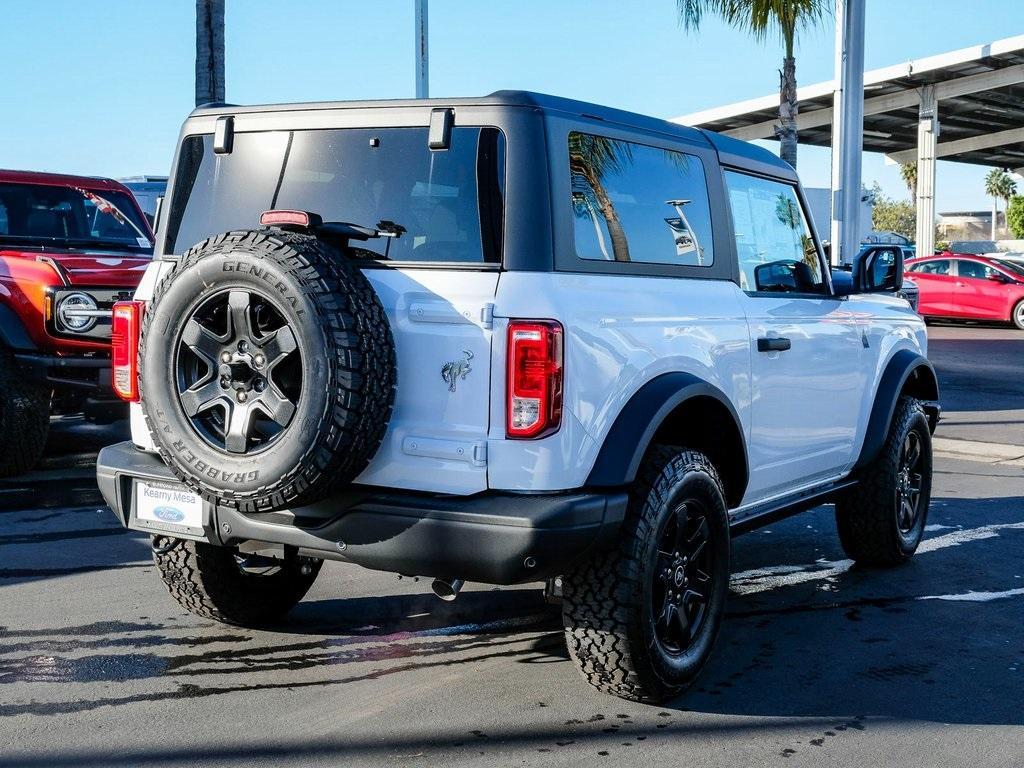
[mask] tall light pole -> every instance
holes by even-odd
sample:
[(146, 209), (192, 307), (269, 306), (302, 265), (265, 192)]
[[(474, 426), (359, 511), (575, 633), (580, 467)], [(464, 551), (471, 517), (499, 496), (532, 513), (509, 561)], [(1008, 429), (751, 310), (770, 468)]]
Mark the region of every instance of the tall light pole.
[(428, 84), (429, 80), (428, 61), (428, 0), (415, 0), (416, 53), (416, 98), (428, 98)]
[(831, 259), (833, 264), (850, 263), (859, 250), (860, 228), (860, 216), (862, 208), (862, 163), (864, 107), (864, 34), (865, 0), (836, 0), (835, 13), (836, 31), (834, 112), (832, 142), (832, 184)]

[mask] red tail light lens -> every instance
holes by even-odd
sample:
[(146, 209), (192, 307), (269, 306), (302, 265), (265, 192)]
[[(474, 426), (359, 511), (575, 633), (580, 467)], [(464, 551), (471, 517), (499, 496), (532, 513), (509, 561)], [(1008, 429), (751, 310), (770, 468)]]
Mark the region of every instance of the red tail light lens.
[(560, 324), (553, 321), (514, 321), (509, 322), (507, 353), (507, 390), (506, 433), (508, 438), (539, 438), (556, 431), (560, 424), (562, 409), (563, 360), (563, 332)]
[(112, 385), (115, 393), (119, 398), (131, 402), (139, 401), (137, 368), (138, 362), (138, 351), (140, 327), (145, 305), (142, 301), (115, 302), (112, 311)]

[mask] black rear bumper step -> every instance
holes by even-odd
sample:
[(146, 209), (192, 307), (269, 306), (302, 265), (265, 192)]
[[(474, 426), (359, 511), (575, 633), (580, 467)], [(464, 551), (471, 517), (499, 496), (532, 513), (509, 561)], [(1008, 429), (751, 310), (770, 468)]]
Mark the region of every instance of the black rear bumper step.
[[(563, 573), (587, 553), (610, 542), (621, 526), (628, 498), (626, 492), (579, 492), (540, 494), (488, 492), (466, 497), (353, 487), (326, 500), (304, 507), (269, 513), (243, 513), (229, 507), (208, 504), (202, 535), (185, 533), (181, 537), (198, 539), (225, 546), (251, 540), (293, 546), (320, 557), (349, 561), (371, 569), (414, 575), (452, 577), (491, 584), (513, 584), (544, 579)], [(97, 463), (97, 480), (104, 497), (126, 527), (158, 534), (151, 525), (133, 517), (133, 480), (178, 484), (176, 477), (156, 455), (140, 451), (127, 441), (101, 450)]]

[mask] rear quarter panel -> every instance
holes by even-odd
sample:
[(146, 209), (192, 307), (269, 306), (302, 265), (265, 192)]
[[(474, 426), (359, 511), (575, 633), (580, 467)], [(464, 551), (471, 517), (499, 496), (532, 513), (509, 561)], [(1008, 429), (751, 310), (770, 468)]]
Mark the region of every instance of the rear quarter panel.
[[(628, 400), (647, 382), (664, 372), (679, 371), (690, 372), (720, 389), (735, 405), (745, 435), (750, 431), (750, 338), (736, 285), (728, 281), (591, 274), (506, 272), (501, 275), (496, 298), (488, 466), (489, 486), (497, 489), (546, 491), (582, 487), (612, 424)], [(541, 440), (505, 440), (505, 334), (508, 318), (557, 319), (564, 326), (564, 412), (560, 430)]]

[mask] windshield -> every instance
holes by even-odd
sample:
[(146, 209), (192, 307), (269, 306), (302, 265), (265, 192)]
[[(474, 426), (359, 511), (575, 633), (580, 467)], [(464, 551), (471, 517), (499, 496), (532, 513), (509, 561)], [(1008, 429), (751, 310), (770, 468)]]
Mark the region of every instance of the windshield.
[(165, 252), (180, 254), (203, 239), (229, 230), (257, 228), (261, 212), (272, 209), (293, 209), (318, 213), (325, 222), (343, 222), (376, 228), (380, 222), (392, 222), (405, 229), (401, 237), (354, 243), (353, 255), (399, 262), (464, 263), (500, 263), (504, 180), (504, 138), (497, 128), (456, 127), (452, 130), (449, 150), (430, 151), (427, 128), (382, 128), (236, 133), (231, 154), (214, 154), (211, 135), (187, 137), (183, 143), (169, 213)]
[(90, 190), (83, 187), (40, 185), (0, 182), (0, 241), (17, 244), (121, 250), (139, 253), (152, 253), (152, 244), (148, 231), (130, 197), (122, 192), (106, 190)]
[(994, 263), (1005, 271), (1018, 278), (1019, 279), (1024, 279), (1024, 262), (1013, 261), (1002, 259), (993, 259)]

